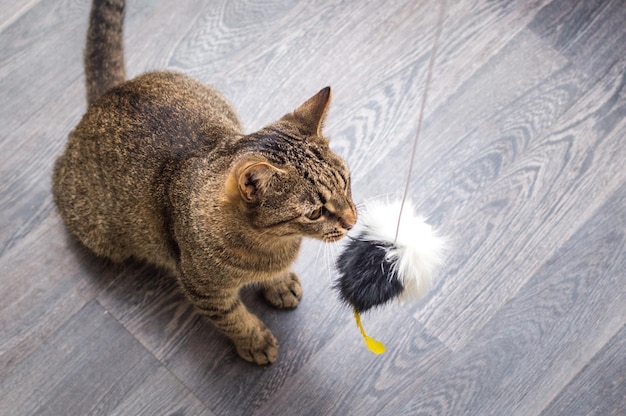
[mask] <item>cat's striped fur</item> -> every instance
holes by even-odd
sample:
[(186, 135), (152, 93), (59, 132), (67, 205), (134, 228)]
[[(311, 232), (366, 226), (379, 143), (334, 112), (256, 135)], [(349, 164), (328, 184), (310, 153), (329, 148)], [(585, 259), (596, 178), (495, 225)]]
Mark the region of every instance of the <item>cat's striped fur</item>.
[(218, 92), (181, 74), (166, 72), (152, 72), (125, 82), (122, 46), (123, 0), (93, 0), (85, 59), (89, 109), (71, 134), (65, 151), (56, 164), (53, 181), (55, 201), (66, 226), (83, 244), (98, 254), (119, 262), (132, 256), (172, 270), (192, 302), (233, 341), (239, 354), (245, 359), (260, 364), (272, 362), (277, 358), (278, 343), (267, 327), (242, 304), (238, 294), (243, 285), (260, 284), (269, 303), (282, 308), (295, 308), (302, 295), (300, 281), (289, 268), (297, 255), (303, 235), (333, 242), (342, 237), (356, 222), (356, 210), (351, 199), (349, 171), (345, 164), (329, 147), (320, 130), (330, 101), (330, 88), (325, 88), (291, 113), (255, 133), (245, 135), (234, 111)]

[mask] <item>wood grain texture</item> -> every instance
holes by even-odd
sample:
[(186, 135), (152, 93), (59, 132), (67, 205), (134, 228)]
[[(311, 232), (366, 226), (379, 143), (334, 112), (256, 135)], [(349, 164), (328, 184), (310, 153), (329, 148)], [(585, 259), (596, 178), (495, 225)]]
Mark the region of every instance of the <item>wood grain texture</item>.
[(626, 265), (626, 193), (626, 183), (562, 246), (524, 286), (481, 330), (476, 332), (472, 340), (450, 360), (445, 369), (425, 387), (417, 385), (416, 398), (401, 410), (393, 409), (394, 414), (419, 414), (426, 411), (441, 414), (458, 414), (468, 407), (478, 409), (485, 414), (493, 414), (505, 407), (513, 414), (539, 414), (543, 409), (622, 327), (626, 318), (626, 287), (622, 271)]
[[(116, 390), (112, 391), (109, 398), (101, 400), (98, 407), (89, 414), (98, 415), (115, 415), (124, 416), (128, 415), (145, 416), (161, 415), (182, 416), (214, 416), (204, 404), (164, 367), (160, 367), (150, 374), (141, 382), (131, 387), (128, 391), (124, 391), (122, 386), (116, 386)], [(107, 408), (111, 402), (115, 403), (115, 396), (120, 396), (124, 398), (122, 402), (116, 403), (116, 407), (112, 409)]]
[(83, 96), (81, 57), (86, 23), (84, 17), (88, 10), (88, 3), (43, 1), (36, 4), (11, 25), (0, 32), (0, 145), (3, 161), (0, 167), (0, 209), (2, 213), (0, 220), (0, 253), (4, 253), (40, 224), (53, 210), (50, 197), (50, 177), (55, 156), (59, 153), (69, 132), (79, 120), (83, 109), (80, 101)]
[[(141, 410), (131, 414), (155, 414), (150, 411), (183, 415), (210, 414), (199, 401), (148, 352), (93, 300), (73, 316), (35, 351), (28, 361), (18, 367), (1, 381), (0, 393), (3, 398), (0, 410), (3, 414), (77, 415), (94, 414), (129, 414), (138, 403), (142, 403)], [(142, 388), (148, 383), (148, 388)]]
[[(86, 28), (84, 13), (88, 12), (88, 3), (84, 1), (56, 1), (42, 0), (25, 13), (16, 21), (0, 33), (0, 87), (4, 93), (0, 96), (0, 106), (3, 110), (0, 115), (3, 132), (10, 132), (25, 122), (32, 114), (45, 105), (50, 98), (55, 98), (61, 95), (70, 83), (82, 73), (82, 58), (83, 38)], [(43, 89), (47, 94), (40, 94)], [(14, 101), (19, 96), (20, 100)]]
[(574, 2), (562, 1), (554, 1), (542, 10), (530, 24), (529, 28), (536, 32), (557, 50), (577, 65), (581, 69), (592, 75), (605, 72), (624, 56), (626, 49), (626, 35), (623, 30), (623, 25), (626, 20), (626, 9), (622, 0), (601, 1), (591, 0)]
[[(230, 342), (204, 319), (182, 295), (173, 279), (150, 268), (129, 270), (115, 279), (98, 297), (99, 301), (158, 358), (166, 362), (171, 371), (188, 385), (193, 385), (195, 392), (203, 402), (212, 404), (211, 410), (218, 414), (238, 413), (245, 414), (251, 412), (273, 396), (274, 392), (284, 384), (290, 374), (297, 372), (316, 352), (332, 339), (336, 325), (346, 324), (350, 317), (337, 301), (329, 286), (328, 276), (324, 276), (322, 284), (314, 286), (310, 284), (317, 272), (315, 264), (323, 260), (315, 258), (301, 259), (298, 263), (297, 270), (313, 269), (314, 273), (301, 272), (305, 295), (296, 311), (282, 311), (273, 309), (266, 304), (254, 290), (246, 291), (244, 301), (272, 330), (279, 340), (281, 350), (279, 361), (267, 368), (255, 368), (237, 357)], [(327, 298), (332, 302), (321, 304), (315, 300)], [(234, 384), (241, 388), (233, 389)]]
[(30, 355), (38, 346), (97, 294), (99, 290), (98, 286), (90, 284), (84, 280), (83, 275), (93, 273), (106, 275), (113, 272), (97, 262), (82, 258), (76, 258), (76, 246), (68, 242), (67, 236), (59, 232), (60, 221), (54, 216), (50, 215), (43, 225), (30, 232), (21, 244), (0, 258), (0, 285), (4, 294), (0, 299), (0, 326), (2, 333), (0, 340), (0, 373), (7, 374)]
[[(437, 211), (442, 204), (448, 226), (456, 225), (452, 231), (455, 239), (471, 243), (453, 255), (447, 269), (452, 273), (430, 303), (419, 314), (420, 321), (449, 343), (461, 345), (475, 330), (486, 322), (491, 314), (517, 292), (529, 276), (526, 259), (532, 258), (538, 267), (590, 216), (623, 181), (624, 136), (626, 125), (623, 118), (624, 102), (618, 99), (625, 85), (621, 64), (580, 97), (570, 95), (581, 88), (571, 73), (559, 73), (516, 103), (517, 112), (506, 111), (506, 119), (501, 121), (495, 116), (499, 131), (487, 130), (487, 135), (470, 136), (462, 151), (472, 147), (472, 138), (483, 141), (493, 139), (475, 154), (461, 159), (466, 163), (451, 173), (445, 196), (434, 190), (428, 193)], [(531, 118), (531, 123), (548, 124), (548, 129), (537, 128), (525, 120), (535, 114), (540, 117), (551, 114), (550, 122)], [(461, 317), (451, 312), (460, 308), (465, 312)], [(598, 159), (604, 160), (601, 165), (593, 164)], [(466, 247), (472, 254), (462, 252)], [(598, 188), (598, 182), (606, 185)]]
[[(294, 397), (299, 399), (288, 401), (270, 401), (253, 413), (260, 415), (281, 414), (324, 415), (395, 414), (383, 410), (386, 404), (396, 399), (406, 401), (413, 396), (414, 386), (426, 382), (438, 373), (450, 357), (451, 351), (435, 338), (429, 335), (422, 326), (414, 324), (408, 312), (387, 310), (383, 313), (377, 312), (379, 319), (374, 319), (373, 314), (362, 316), (368, 334), (386, 343), (387, 351), (384, 356), (375, 356), (366, 349), (354, 322), (335, 335), (333, 341), (327, 345), (291, 379), (289, 383), (276, 393), (278, 397)], [(391, 321), (405, 323), (398, 326), (387, 324)]]
[[(0, 341), (0, 414), (328, 415), (466, 414), (479, 415), (622, 414), (625, 405), (626, 243), (626, 8), (621, 0), (453, 1), (448, 6), (411, 187), (415, 207), (451, 239), (452, 249), (438, 285), (421, 302), (377, 310), (362, 317), (368, 333), (387, 344), (388, 353), (374, 357), (363, 346), (349, 310), (339, 303), (332, 286), (332, 264), (341, 246), (307, 241), (294, 268), (302, 278), (304, 297), (296, 311), (271, 309), (252, 288), (244, 293), (244, 301), (275, 333), (281, 345), (277, 363), (259, 368), (238, 359), (230, 342), (206, 321), (184, 297), (171, 276), (144, 264), (112, 265), (85, 252), (66, 233), (51, 201), (50, 178), (53, 163), (86, 108), (82, 59), (89, 2), (40, 0), (14, 3), (0, 0)], [(234, 104), (248, 132), (280, 117), (326, 85), (333, 86), (333, 104), (325, 127), (333, 148), (347, 160), (353, 171), (353, 193), (358, 203), (398, 195), (404, 184), (438, 8), (436, 1), (272, 1), (128, 0), (125, 36), (128, 75), (164, 68), (182, 71), (218, 88)]]
[(550, 404), (541, 414), (547, 415), (556, 414), (581, 414), (620, 415), (626, 407), (626, 395), (624, 395), (623, 387), (626, 383), (626, 359), (624, 359), (624, 351), (626, 351), (626, 327), (623, 327), (575, 378)]
[(8, 26), (18, 19), (36, 4), (40, 0), (31, 0), (23, 2), (15, 2), (7, 0), (0, 1), (0, 31), (1, 31)]

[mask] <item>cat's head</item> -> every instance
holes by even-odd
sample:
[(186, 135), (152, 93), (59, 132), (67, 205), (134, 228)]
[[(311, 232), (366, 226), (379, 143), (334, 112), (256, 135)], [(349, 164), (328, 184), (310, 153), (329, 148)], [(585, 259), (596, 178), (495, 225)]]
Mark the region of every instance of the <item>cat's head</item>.
[(343, 160), (330, 149), (328, 139), (322, 135), (322, 125), (330, 102), (331, 92), (328, 86), (292, 112), (277, 122), (243, 138), (240, 143), (241, 155), (234, 163), (230, 174), (228, 188), (232, 197), (239, 198), (239, 205), (244, 210), (250, 225), (268, 235), (281, 236), (307, 236), (326, 241), (335, 241), (343, 237), (356, 223), (357, 213), (351, 195), (349, 169)]

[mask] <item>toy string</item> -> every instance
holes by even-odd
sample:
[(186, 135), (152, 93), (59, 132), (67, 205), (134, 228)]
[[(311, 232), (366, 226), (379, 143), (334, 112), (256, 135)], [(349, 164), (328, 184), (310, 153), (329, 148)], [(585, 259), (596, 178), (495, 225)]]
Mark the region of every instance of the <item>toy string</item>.
[[(420, 133), (427, 100), (429, 87), (432, 79), (433, 70), (445, 15), (446, 0), (441, 0), (436, 30), (433, 40), (433, 44), (430, 57), (420, 110), (419, 113), (416, 135), (413, 144), (410, 160), (409, 170), (404, 191), (399, 214), (394, 243), (397, 242), (403, 210), (409, 190), (410, 183), (416, 154), (417, 144), (419, 140)], [(380, 342), (368, 336), (365, 331), (362, 325), (359, 313), (355, 308), (353, 312), (356, 323), (365, 343), (370, 351), (376, 354), (381, 354), (385, 352), (385, 346)]]
[(445, 14), (446, 0), (441, 0), (436, 31), (433, 42), (425, 84), (419, 114), (416, 135), (413, 144), (408, 174), (401, 204), (394, 242), (397, 242), (403, 210), (409, 190), (410, 183), (416, 154), (417, 144), (418, 143), (424, 115), (428, 94), (429, 87), (431, 82), (435, 59), (437, 52)]

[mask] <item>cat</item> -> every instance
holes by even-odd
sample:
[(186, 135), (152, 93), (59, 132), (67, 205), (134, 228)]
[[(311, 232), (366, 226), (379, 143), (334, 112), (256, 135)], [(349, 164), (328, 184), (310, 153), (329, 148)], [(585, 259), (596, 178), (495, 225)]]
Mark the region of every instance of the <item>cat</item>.
[(146, 73), (131, 80), (125, 78), (122, 36), (125, 0), (94, 0), (90, 12), (85, 61), (88, 110), (70, 134), (65, 150), (55, 164), (53, 175), (53, 194), (59, 213), (69, 231), (85, 246), (96, 254), (118, 262), (133, 258), (160, 266), (175, 275), (183, 292), (200, 311), (233, 341), (236, 351), (243, 359), (261, 365), (275, 362), (278, 352), (278, 342), (270, 330), (242, 304), (239, 294), (243, 287), (257, 284), (268, 303), (279, 308), (295, 308), (303, 295), (299, 278), (290, 268), (298, 253), (303, 237), (313, 237), (327, 242), (338, 241), (356, 224), (357, 212), (351, 196), (350, 172), (345, 162), (329, 148), (328, 138), (321, 131), (331, 98), (331, 89), (326, 87), (289, 114), (251, 134), (243, 134), (238, 116), (223, 96), (213, 89), (180, 73), (163, 71)]

